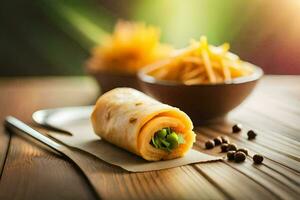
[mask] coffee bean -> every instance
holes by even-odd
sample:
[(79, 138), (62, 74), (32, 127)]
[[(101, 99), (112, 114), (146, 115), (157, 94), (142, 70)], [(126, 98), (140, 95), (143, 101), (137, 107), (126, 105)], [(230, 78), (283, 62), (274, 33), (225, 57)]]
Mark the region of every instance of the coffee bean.
[(252, 130), (249, 130), (247, 133), (248, 139), (249, 140), (256, 139), (254, 138), (258, 135)]
[(222, 143), (227, 143), (228, 145), (229, 141), (229, 138), (226, 136), (221, 136)]
[(240, 124), (235, 124), (232, 128), (232, 132), (235, 133), (239, 133), (242, 129), (242, 125)]
[(248, 154), (248, 150), (245, 148), (240, 148), (236, 151), (239, 151), (244, 152), (247, 156)]
[(234, 160), (235, 151), (228, 151), (227, 154), (227, 159), (230, 160)]
[(206, 149), (212, 149), (215, 145), (213, 140), (209, 140), (205, 142), (205, 145)]
[(214, 142), (216, 146), (221, 144), (222, 143), (222, 139), (219, 135), (218, 137), (214, 138)]
[(233, 144), (228, 144), (228, 151), (232, 151), (230, 150), (236, 151), (237, 149), (237, 148), (236, 144), (235, 144), (231, 143)]
[(234, 154), (234, 158), (235, 162), (241, 162), (245, 161), (246, 157), (245, 153), (238, 151), (240, 152), (237, 152)]
[(255, 164), (261, 164), (264, 158), (263, 156), (259, 154), (255, 154), (253, 157), (253, 160)]
[(225, 143), (221, 145), (221, 152), (227, 152), (228, 150), (228, 145), (229, 144)]

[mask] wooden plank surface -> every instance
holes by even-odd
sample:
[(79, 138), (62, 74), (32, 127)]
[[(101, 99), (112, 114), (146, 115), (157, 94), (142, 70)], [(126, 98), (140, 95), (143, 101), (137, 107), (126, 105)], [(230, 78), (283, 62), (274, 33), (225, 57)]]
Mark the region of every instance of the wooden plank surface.
[[(4, 159), (4, 154), (2, 150), (8, 142), (2, 138), (12, 137), (10, 143), (4, 169), (1, 169), (2, 173), (0, 184), (0, 199), (29, 199), (47, 199), (51, 200), (56, 199), (96, 199), (93, 194), (84, 178), (78, 174), (81, 174), (69, 162), (53, 153), (48, 151), (44, 146), (40, 146), (33, 142), (15, 135), (10, 135), (2, 129), (4, 128), (1, 123), (0, 138), (0, 145), (1, 151), (0, 158)], [(37, 79), (25, 78), (27, 79), (0, 79), (0, 121), (3, 122), (5, 115), (13, 115), (31, 124), (31, 115), (34, 110), (44, 108), (48, 108), (60, 106), (90, 104), (96, 97), (97, 90), (93, 81), (82, 78), (49, 78), (41, 80)], [(86, 98), (77, 98), (81, 96)]]
[[(112, 166), (94, 157), (79, 151), (77, 155), (82, 158), (88, 167), (88, 173), (97, 180), (97, 186), (103, 199), (244, 199), (298, 199), (300, 195), (300, 85), (300, 76), (267, 76), (259, 84), (252, 96), (242, 105), (228, 116), (228, 122), (196, 128), (197, 141), (193, 148), (214, 155), (221, 155), (219, 147), (209, 150), (204, 150), (204, 141), (220, 135), (226, 135), (240, 147), (249, 148), (249, 155), (244, 163), (237, 163), (225, 161), (191, 165), (159, 171), (140, 173), (129, 173), (117, 167)], [(9, 136), (5, 131), (0, 130), (0, 165), (2, 173), (0, 185), (0, 199), (95, 199), (93, 192), (79, 171), (72, 164), (43, 146), (25, 138), (13, 134)], [(77, 78), (16, 79), (0, 80), (0, 117), (2, 121), (5, 115), (12, 114), (27, 122), (31, 123), (30, 115), (36, 109), (64, 106), (89, 105), (97, 98), (97, 88), (94, 82), (89, 78), (75, 77)], [(262, 153), (265, 158), (263, 165), (253, 165), (251, 157), (255, 153)], [(243, 132), (238, 134), (231, 134), (232, 123), (241, 122), (244, 126)], [(246, 132), (249, 128), (258, 131), (258, 137), (253, 141), (247, 141)]]

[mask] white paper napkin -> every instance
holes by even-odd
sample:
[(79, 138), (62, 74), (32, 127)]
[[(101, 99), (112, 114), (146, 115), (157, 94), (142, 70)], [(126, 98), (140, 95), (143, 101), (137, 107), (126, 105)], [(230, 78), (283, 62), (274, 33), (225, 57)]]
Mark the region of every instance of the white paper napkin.
[(50, 110), (45, 110), (34, 113), (33, 117), (36, 122), (46, 124), (72, 133), (72, 137), (64, 134), (51, 133), (51, 136), (64, 143), (72, 147), (78, 148), (91, 154), (110, 164), (116, 165), (128, 171), (135, 172), (143, 172), (171, 168), (189, 164), (202, 162), (215, 161), (219, 160), (222, 158), (208, 155), (192, 149), (183, 157), (171, 160), (151, 162), (147, 161), (140, 157), (103, 140), (98, 137), (93, 131), (89, 117), (91, 112), (92, 107), (78, 107), (74, 108), (65, 108)]

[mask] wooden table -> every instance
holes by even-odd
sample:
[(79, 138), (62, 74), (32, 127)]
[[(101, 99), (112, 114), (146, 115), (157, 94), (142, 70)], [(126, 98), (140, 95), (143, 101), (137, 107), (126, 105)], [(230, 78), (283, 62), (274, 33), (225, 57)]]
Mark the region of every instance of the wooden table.
[[(226, 135), (240, 147), (245, 147), (249, 149), (250, 154), (259, 153), (264, 154), (265, 158), (263, 165), (253, 165), (250, 155), (243, 164), (225, 161), (190, 165), (166, 170), (141, 173), (130, 173), (101, 161), (97, 161), (97, 166), (93, 166), (92, 161), (86, 161), (91, 167), (90, 171), (99, 177), (98, 187), (101, 192), (101, 198), (108, 199), (141, 199), (145, 198), (150, 199), (287, 199), (300, 199), (300, 76), (266, 76), (259, 84), (256, 90), (248, 100), (236, 110), (229, 115), (228, 122), (204, 127), (197, 127), (197, 141), (194, 146), (195, 149), (215, 155), (221, 155), (219, 147), (212, 150), (203, 150), (204, 141), (219, 135)], [(96, 199), (95, 194), (86, 180), (79, 171), (70, 162), (51, 151), (46, 147), (21, 136), (7, 133), (1, 124), (0, 129), (0, 167), (1, 171), (0, 194), (0, 199)], [(33, 78), (0, 79), (0, 116), (1, 122), (6, 115), (13, 115), (31, 124), (31, 113), (38, 109), (65, 106), (87, 105), (95, 101), (98, 92), (95, 82), (89, 78), (83, 77)], [(232, 123), (241, 122), (245, 126), (241, 134), (231, 134)], [(247, 141), (246, 132), (249, 128), (257, 131), (258, 135), (254, 141)]]

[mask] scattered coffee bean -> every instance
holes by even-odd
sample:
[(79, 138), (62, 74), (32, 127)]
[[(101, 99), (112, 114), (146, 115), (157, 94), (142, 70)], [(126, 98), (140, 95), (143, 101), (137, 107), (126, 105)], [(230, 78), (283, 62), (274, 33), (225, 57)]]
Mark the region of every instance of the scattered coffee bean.
[(239, 151), (244, 152), (247, 156), (248, 154), (248, 150), (245, 148), (240, 148), (236, 151)]
[(205, 142), (205, 145), (206, 149), (212, 149), (215, 145), (213, 140), (209, 140)]
[(249, 130), (247, 133), (248, 139), (249, 140), (256, 139), (254, 138), (258, 135), (252, 130)]
[(228, 151), (227, 154), (227, 159), (230, 160), (234, 160), (234, 156), (236, 152), (234, 151)]
[(227, 143), (223, 143), (221, 146), (221, 152), (227, 152), (228, 150), (228, 144)]
[(227, 143), (228, 145), (229, 141), (229, 138), (226, 136), (221, 136), (222, 143)]
[(241, 162), (245, 161), (246, 157), (245, 153), (244, 153), (240, 151), (238, 153), (237, 151), (234, 155), (234, 158), (235, 162)]
[(228, 144), (228, 151), (236, 151), (237, 149), (237, 148), (236, 144), (235, 144), (231, 143), (233, 144)]
[(258, 154), (256, 154), (253, 156), (253, 160), (255, 164), (261, 164), (263, 160), (264, 159), (262, 155)]
[(221, 144), (222, 143), (222, 139), (219, 135), (218, 137), (214, 138), (214, 142), (216, 146)]
[(232, 132), (235, 133), (239, 133), (242, 129), (242, 125), (240, 124), (235, 124), (232, 128)]

